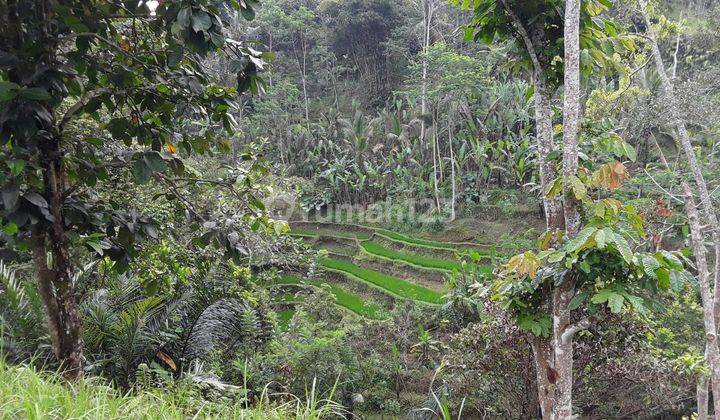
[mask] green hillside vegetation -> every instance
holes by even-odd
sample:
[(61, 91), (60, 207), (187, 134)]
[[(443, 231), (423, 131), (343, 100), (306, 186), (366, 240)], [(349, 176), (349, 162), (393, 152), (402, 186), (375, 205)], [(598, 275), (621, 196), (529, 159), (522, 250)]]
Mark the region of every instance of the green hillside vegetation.
[(720, 0), (168, 0), (7, 0), (0, 5), (0, 299), (0, 419), (261, 419), (332, 420), (379, 419), (720, 419), (720, 209)]

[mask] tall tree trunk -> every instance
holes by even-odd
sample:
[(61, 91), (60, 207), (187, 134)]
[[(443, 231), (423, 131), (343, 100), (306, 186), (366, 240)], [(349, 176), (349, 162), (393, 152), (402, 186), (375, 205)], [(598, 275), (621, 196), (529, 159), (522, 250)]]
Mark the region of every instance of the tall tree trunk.
[[(272, 32), (268, 32), (269, 37), (268, 52), (273, 53), (274, 53), (273, 46), (273, 39)], [(273, 85), (273, 71), (269, 71), (268, 74), (268, 84), (271, 89), (272, 89)]]
[(537, 389), (542, 419), (548, 419), (552, 416), (554, 396), (554, 384), (550, 383), (552, 378), (554, 382), (554, 371), (550, 365), (552, 358), (552, 354), (549, 341), (543, 337), (531, 336), (529, 340), (532, 348), (536, 371)]
[[(691, 190), (687, 182), (683, 181), (682, 185), (685, 198), (685, 204), (690, 230), (697, 271), (697, 278), (703, 305), (703, 313), (706, 341), (706, 358), (709, 363), (711, 373), (710, 378), (712, 384), (714, 405), (716, 417), (720, 412), (716, 395), (720, 389), (720, 350), (718, 349), (717, 332), (715, 321), (712, 290), (710, 282), (704, 237), (698, 213)], [(697, 401), (700, 409), (701, 402)]]
[(435, 120), (435, 115), (433, 112), (433, 125), (435, 128), (432, 139), (433, 145), (433, 182), (434, 194), (436, 206), (438, 213), (442, 212), (441, 211), (441, 207), (439, 193), (438, 165), (437, 162), (439, 159), (439, 151), (437, 145), (436, 137), (438, 136), (437, 123)]
[(434, 0), (422, 0), (423, 16), (423, 25), (422, 48), (423, 57), (422, 62), (421, 100), (421, 126), (420, 139), (421, 143), (424, 143), (426, 132), (426, 127), (425, 116), (427, 112), (427, 84), (428, 68), (427, 55), (429, 51), (432, 20), (434, 12)]
[[(77, 378), (82, 376), (84, 359), (82, 349), (82, 322), (78, 311), (74, 287), (72, 280), (72, 264), (70, 258), (70, 244), (66, 233), (62, 209), (64, 200), (65, 182), (58, 139), (46, 143), (41, 153), (48, 158), (42, 162), (45, 189), (44, 196), (48, 203), (49, 211), (54, 220), (49, 228), (39, 227), (32, 231), (33, 251), (33, 259), (38, 273), (38, 289), (47, 311), (49, 332), (54, 353), (60, 362), (64, 375), (69, 378)], [(49, 259), (52, 265), (48, 266)]]
[(564, 225), (564, 218), (561, 200), (558, 198), (549, 198), (545, 195), (556, 176), (556, 171), (554, 167), (554, 163), (548, 160), (548, 156), (554, 149), (554, 145), (552, 123), (553, 112), (550, 103), (550, 94), (544, 76), (540, 74), (542, 70), (534, 71), (534, 77), (535, 91), (534, 95), (536, 128), (536, 140), (538, 151), (538, 163), (540, 174), (540, 184), (542, 189), (544, 210), (547, 229), (552, 230), (563, 229)]
[[(536, 26), (531, 34), (510, 6), (507, 0), (501, 0), (502, 5), (513, 23), (533, 64), (533, 75), (537, 156), (547, 230), (564, 230), (565, 220), (562, 202), (559, 197), (549, 198), (546, 194), (557, 175), (554, 163), (547, 158), (554, 149), (553, 130), (552, 126), (553, 114), (551, 106), (551, 93), (544, 72), (546, 66), (544, 58), (539, 55), (534, 45), (541, 45), (544, 35), (544, 28)], [(557, 344), (553, 338), (539, 337), (532, 337), (531, 342), (535, 359), (538, 394), (543, 419), (549, 419), (554, 416), (558, 387), (558, 373), (556, 369), (556, 350), (564, 351), (568, 346), (561, 343)], [(546, 310), (550, 311), (556, 304), (566, 300), (567, 293), (554, 294), (548, 298)], [(560, 355), (563, 366), (567, 366), (567, 353)], [(567, 325), (567, 320), (563, 319), (557, 325)], [(570, 351), (570, 373), (572, 369), (572, 355)], [(567, 383), (561, 383), (562, 387), (567, 388)]]
[[(563, 115), (563, 177), (568, 178), (577, 176), (578, 166), (578, 142), (580, 99), (579, 54), (580, 0), (566, 0), (565, 5), (564, 51), (564, 92)], [(580, 217), (580, 204), (574, 196), (571, 188), (565, 188), (563, 204), (566, 236), (573, 237), (579, 232), (581, 222)]]
[[(43, 183), (41, 190), (33, 191), (43, 196), (44, 202), (37, 204), (47, 209), (44, 219), (31, 230), (32, 257), (37, 276), (38, 290), (47, 314), (48, 330), (53, 351), (65, 376), (70, 379), (82, 377), (84, 360), (82, 349), (82, 324), (77, 305), (74, 287), (72, 280), (72, 264), (70, 256), (70, 243), (66, 233), (63, 212), (66, 190), (65, 169), (63, 165), (63, 157), (65, 152), (61, 147), (60, 123), (53, 117), (50, 121), (42, 122), (42, 130), (52, 135), (48, 138), (39, 137), (37, 160)], [(37, 40), (35, 45), (43, 47), (42, 51), (32, 50), (31, 55), (22, 59), (32, 60), (36, 70), (56, 68), (58, 63), (59, 39), (47, 31), (43, 31), (43, 40)], [(27, 46), (23, 37), (27, 34), (20, 19), (9, 19), (11, 25), (7, 44), (2, 47), (14, 51), (24, 50)], [(37, 22), (50, 22), (49, 14), (52, 9), (48, 2), (38, 2), (35, 12)], [(30, 79), (27, 74), (15, 74), (9, 73), (10, 81), (24, 86)], [(18, 18), (17, 11), (18, 2), (10, 2), (9, 17)], [(43, 104), (49, 115), (55, 115), (55, 111), (49, 104)], [(18, 34), (15, 39), (12, 34)]]
[[(563, 176), (567, 179), (577, 175), (578, 167), (578, 138), (580, 102), (579, 36), (580, 24), (580, 0), (566, 0), (565, 5), (564, 34), (564, 92), (563, 115)], [(558, 419), (568, 419), (572, 417), (573, 355), (573, 330), (577, 326), (571, 326), (571, 314), (569, 304), (575, 292), (575, 275), (571, 273), (566, 275), (563, 282), (554, 289), (553, 296), (553, 352), (557, 376), (555, 404), (553, 408), (553, 418)], [(565, 235), (570, 238), (576, 236), (580, 229), (581, 222), (580, 213), (580, 204), (570, 188), (566, 187), (564, 193), (563, 212), (564, 210)]]
[(305, 115), (306, 124), (309, 134), (309, 102), (307, 90), (307, 47), (305, 37), (303, 33), (302, 40), (302, 84), (304, 101)]
[[(685, 155), (696, 185), (703, 210), (712, 229), (712, 235), (715, 249), (714, 288), (714, 296), (720, 296), (720, 227), (709, 191), (700, 166), (694, 151), (691, 140), (677, 103), (674, 91), (674, 86), (667, 74), (650, 20), (645, 9), (647, 0), (641, 0), (642, 9), (647, 28), (647, 33), (656, 67), (663, 91), (664, 106), (678, 133), (678, 139)], [(715, 301), (714, 311), (716, 323), (720, 322), (720, 305)]]
[[(678, 139), (685, 155), (696, 185), (704, 215), (711, 229), (711, 234), (714, 245), (714, 274), (711, 284), (708, 278), (711, 296), (708, 300), (703, 299), (703, 306), (711, 311), (713, 318), (713, 325), (720, 326), (720, 227), (709, 191), (691, 142), (690, 136), (676, 100), (673, 83), (667, 73), (657, 41), (647, 10), (647, 0), (640, 0), (641, 11), (646, 25), (646, 31), (663, 93), (664, 106), (672, 124), (674, 124), (678, 134)], [(720, 367), (713, 367), (710, 359), (712, 376), (711, 380), (713, 392), (713, 399), (715, 415), (720, 415)], [(704, 244), (702, 252), (705, 253)], [(710, 356), (712, 351), (708, 352)]]
[(533, 67), (532, 79), (534, 87), (534, 95), (537, 155), (540, 175), (540, 183), (543, 195), (543, 204), (547, 229), (556, 230), (564, 228), (564, 218), (561, 198), (549, 198), (545, 195), (556, 176), (555, 164), (548, 160), (548, 155), (554, 150), (553, 129), (552, 125), (553, 115), (551, 104), (551, 93), (544, 73), (546, 66), (535, 48), (535, 44), (540, 45), (544, 34), (544, 29), (539, 27), (534, 28), (534, 32), (530, 34), (506, 0), (500, 0), (504, 8), (510, 17), (520, 37), (531, 60)]
[[(451, 178), (452, 193), (451, 204), (451, 221), (454, 221), (456, 218), (456, 177), (455, 158), (453, 144), (453, 121), (451, 115), (449, 115), (448, 118), (449, 119), (448, 126), (448, 140), (450, 152)], [(451, 113), (452, 111), (448, 111)]]
[(293, 51), (301, 73), (301, 84), (303, 95), (305, 122), (306, 128), (309, 134), (309, 102), (307, 90), (307, 42), (304, 31), (299, 31), (297, 35), (300, 46), (299, 45), (300, 53), (298, 51), (297, 43), (293, 35)]

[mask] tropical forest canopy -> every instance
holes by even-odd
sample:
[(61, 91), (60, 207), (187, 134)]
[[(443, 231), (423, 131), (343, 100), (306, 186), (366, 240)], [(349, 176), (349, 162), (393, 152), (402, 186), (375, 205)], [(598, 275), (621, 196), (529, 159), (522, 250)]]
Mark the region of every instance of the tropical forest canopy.
[(720, 231), (717, 213), (720, 178), (720, 3), (716, 0), (132, 0), (0, 0), (0, 359), (0, 418), (445, 418), (715, 418), (720, 415)]

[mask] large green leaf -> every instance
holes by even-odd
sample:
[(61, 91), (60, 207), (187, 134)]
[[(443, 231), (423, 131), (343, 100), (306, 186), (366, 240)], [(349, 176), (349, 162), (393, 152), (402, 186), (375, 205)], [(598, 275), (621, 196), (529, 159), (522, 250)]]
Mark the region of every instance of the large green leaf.
[(34, 100), (39, 101), (45, 101), (51, 99), (51, 95), (44, 89), (35, 87), (37, 88), (28, 88), (24, 89), (20, 92), (20, 96), (26, 99)]
[(149, 169), (153, 172), (162, 172), (166, 170), (167, 164), (159, 153), (154, 151), (150, 151), (152, 152), (147, 152), (143, 155), (143, 159)]
[(660, 264), (654, 256), (650, 255), (642, 255), (642, 261), (644, 273), (648, 276), (652, 278), (657, 278), (656, 271), (660, 268)]
[(591, 302), (595, 304), (599, 304), (606, 303), (613, 313), (617, 313), (621, 311), (624, 300), (623, 296), (612, 289), (608, 288), (599, 291), (591, 298)]
[(15, 83), (6, 81), (0, 81), (0, 101), (8, 101), (14, 99), (17, 95), (18, 91), (20, 90), (20, 86)]
[(622, 235), (615, 234), (613, 238), (613, 242), (614, 242), (618, 251), (627, 264), (631, 264), (633, 260), (633, 254), (628, 242)]
[(582, 248), (588, 240), (597, 230), (597, 228), (593, 226), (587, 226), (578, 233), (576, 237), (569, 241), (566, 245), (566, 250), (571, 253), (574, 253), (582, 249)]
[(662, 289), (666, 290), (670, 288), (671, 284), (670, 274), (668, 270), (665, 268), (661, 268), (657, 270), (657, 274), (658, 286)]
[(568, 309), (570, 310), (574, 310), (578, 308), (582, 303), (586, 301), (589, 295), (589, 292), (585, 291), (583, 291), (574, 296), (571, 300), (568, 305)]
[(133, 176), (138, 183), (142, 184), (147, 183), (152, 176), (153, 171), (149, 168), (145, 160), (146, 159), (137, 159), (133, 162), (133, 166), (132, 170)]
[(195, 32), (200, 32), (208, 30), (212, 26), (212, 22), (210, 17), (205, 11), (199, 11), (192, 14), (192, 27)]

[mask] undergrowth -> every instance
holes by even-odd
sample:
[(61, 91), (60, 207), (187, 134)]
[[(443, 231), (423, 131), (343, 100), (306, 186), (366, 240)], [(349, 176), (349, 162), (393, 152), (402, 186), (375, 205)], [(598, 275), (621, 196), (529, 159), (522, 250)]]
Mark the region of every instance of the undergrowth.
[(313, 386), (306, 399), (301, 400), (293, 396), (284, 396), (285, 402), (271, 403), (265, 392), (258, 401), (251, 405), (242, 400), (216, 402), (204, 400), (197, 389), (180, 381), (171, 390), (151, 388), (123, 394), (99, 378), (85, 379), (70, 383), (66, 382), (57, 374), (50, 372), (38, 372), (34, 367), (26, 365), (10, 366), (0, 356), (0, 418), (47, 419), (99, 419), (120, 418), (165, 419), (218, 419), (225, 418), (262, 419), (283, 419), (312, 420), (329, 417), (341, 417), (342, 409), (334, 402), (319, 399)]

